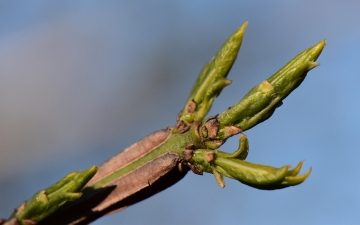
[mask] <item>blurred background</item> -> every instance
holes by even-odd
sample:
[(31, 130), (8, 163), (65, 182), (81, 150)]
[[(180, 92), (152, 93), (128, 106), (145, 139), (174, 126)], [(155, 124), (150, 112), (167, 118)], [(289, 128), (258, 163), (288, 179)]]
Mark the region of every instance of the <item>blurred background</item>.
[[(190, 173), (176, 185), (119, 213), (105, 217), (93, 223), (97, 225), (114, 224), (329, 224), (354, 224), (360, 220), (360, 181), (358, 170), (360, 138), (359, 100), (360, 66), (360, 4), (358, 0), (340, 1), (301, 0), (295, 1), (165, 1), (7, 1), (0, 1), (0, 218), (7, 218), (16, 207), (39, 190), (52, 184), (71, 171), (83, 170), (93, 165), (98, 165), (153, 131), (173, 125), (199, 72), (232, 33), (245, 21), (249, 23), (238, 58), (228, 77), (234, 82), (218, 97), (209, 115), (215, 115), (240, 100), (248, 90), (274, 73), (298, 53), (323, 39), (327, 39), (327, 45), (318, 60), (321, 66), (311, 71), (301, 86), (287, 98), (271, 119), (246, 132), (250, 142), (249, 161), (273, 166), (294, 165), (306, 158), (302, 173), (312, 167), (313, 173), (302, 185), (276, 191), (259, 191), (227, 178), (225, 190), (218, 187), (211, 173), (200, 176)], [(233, 137), (220, 149), (231, 152), (237, 148), (237, 137)]]

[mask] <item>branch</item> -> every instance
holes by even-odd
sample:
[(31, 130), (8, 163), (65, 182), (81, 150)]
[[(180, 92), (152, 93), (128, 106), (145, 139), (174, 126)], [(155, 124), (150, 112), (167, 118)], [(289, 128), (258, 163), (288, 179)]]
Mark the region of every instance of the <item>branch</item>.
[[(32, 223), (28, 223), (30, 217), (25, 216), (24, 210), (18, 209), (9, 220), (3, 220), (0, 224), (11, 224), (15, 222), (19, 224), (87, 224), (107, 214), (118, 211), (149, 197), (171, 186), (184, 177), (189, 169), (198, 174), (205, 172), (212, 173), (220, 186), (225, 187), (224, 176), (235, 179), (244, 184), (258, 189), (267, 190), (280, 189), (300, 184), (310, 175), (311, 169), (302, 175), (298, 175), (302, 166), (302, 160), (292, 171), (288, 165), (278, 168), (256, 164), (245, 161), (249, 151), (248, 139), (242, 132), (251, 128), (268, 119), (281, 104), (286, 97), (301, 84), (310, 70), (319, 65), (315, 62), (325, 45), (325, 40), (303, 51), (272, 76), (252, 89), (238, 102), (221, 114), (204, 119), (211, 107), (215, 99), (227, 85), (232, 83), (226, 78), (236, 58), (241, 45), (247, 23), (243, 24), (224, 44), (219, 51), (207, 65), (202, 70), (189, 96), (183, 109), (178, 116), (175, 126), (155, 132), (129, 147), (100, 166), (98, 171), (82, 190), (82, 197), (72, 202), (75, 198), (64, 199), (56, 208), (47, 202), (47, 209), (42, 211), (40, 205), (32, 204), (34, 197), (26, 203), (37, 210), (39, 216), (31, 216)], [(228, 138), (240, 133), (239, 148), (231, 155), (218, 149)], [(43, 191), (40, 195), (52, 195)]]

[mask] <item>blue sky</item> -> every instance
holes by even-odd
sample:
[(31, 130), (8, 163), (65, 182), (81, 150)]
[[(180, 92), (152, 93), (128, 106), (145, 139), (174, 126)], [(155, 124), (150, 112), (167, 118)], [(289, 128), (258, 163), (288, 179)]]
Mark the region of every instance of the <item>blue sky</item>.
[[(306, 160), (303, 171), (312, 166), (312, 175), (301, 185), (277, 191), (259, 191), (227, 178), (225, 190), (218, 187), (212, 175), (206, 174), (201, 177), (190, 173), (173, 187), (121, 212), (98, 220), (94, 224), (273, 224), (352, 224), (360, 220), (358, 209), (360, 205), (360, 184), (357, 165), (360, 157), (359, 119), (360, 73), (359, 55), (360, 51), (360, 3), (356, 1), (302, 1), (180, 1), (176, 2), (160, 1), (151, 2), (129, 1), (63, 1), (59, 2), (39, 1), (0, 1), (0, 191), (0, 218), (8, 217), (14, 208), (37, 191), (50, 185), (69, 172), (98, 165), (151, 132), (174, 124), (176, 116), (183, 105), (200, 69), (213, 56), (230, 34), (245, 21), (249, 22), (237, 61), (228, 76), (233, 82), (218, 98), (209, 115), (217, 114), (236, 102), (253, 86), (270, 76), (298, 53), (323, 39), (327, 39), (327, 45), (318, 60), (321, 66), (311, 71), (301, 86), (287, 98), (271, 119), (246, 132), (250, 142), (248, 161), (276, 166), (288, 164), (295, 165), (302, 159)], [(237, 148), (237, 137), (233, 137), (221, 149), (230, 152)]]

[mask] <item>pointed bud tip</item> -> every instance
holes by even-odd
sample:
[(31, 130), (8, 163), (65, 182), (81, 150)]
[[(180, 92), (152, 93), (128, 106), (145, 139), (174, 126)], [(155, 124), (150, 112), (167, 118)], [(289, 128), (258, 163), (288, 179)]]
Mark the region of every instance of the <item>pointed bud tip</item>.
[(320, 42), (313, 46), (313, 47), (322, 48), (320, 49), (324, 48), (325, 44), (326, 46), (326, 40), (324, 39), (325, 40), (321, 40)]
[(313, 62), (309, 62), (308, 65), (307, 71), (308, 69), (309, 71), (316, 67), (320, 65), (319, 63)]
[(227, 79), (225, 79), (225, 85), (227, 86), (233, 83), (232, 82), (232, 81)]
[(248, 21), (245, 21), (241, 27), (239, 28), (244, 29), (247, 27), (248, 23)]
[(297, 177), (301, 177), (304, 181), (308, 176), (309, 178), (309, 174), (310, 175), (312, 171), (312, 167), (310, 167), (308, 171), (305, 173)]
[(325, 46), (327, 41), (326, 40), (326, 39), (323, 40), (319, 42), (321, 43), (323, 47)]
[(97, 172), (99, 168), (98, 166), (94, 165), (90, 167), (89, 170), (90, 171)]
[(311, 166), (308, 171), (305, 173), (297, 177), (300, 178), (302, 181), (301, 182), (305, 181), (309, 176), (311, 174), (312, 170)]
[(235, 33), (237, 37), (238, 35), (241, 36), (242, 36), (248, 24), (247, 20), (246, 22), (244, 22), (242, 26), (237, 29)]
[(225, 187), (225, 183), (223, 175), (222, 175), (214, 169), (212, 172), (214, 176), (216, 181), (221, 188), (224, 188)]
[(326, 40), (325, 39), (321, 41), (320, 42), (313, 46), (312, 45), (312, 49), (313, 49), (315, 54), (315, 58), (314, 60), (318, 59), (317, 58), (321, 53), (326, 44)]

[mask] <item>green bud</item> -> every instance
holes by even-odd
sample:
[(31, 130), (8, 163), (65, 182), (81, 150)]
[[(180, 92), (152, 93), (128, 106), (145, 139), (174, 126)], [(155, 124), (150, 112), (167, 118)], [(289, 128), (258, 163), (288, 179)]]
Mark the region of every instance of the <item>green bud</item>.
[(245, 135), (241, 134), (239, 142), (239, 148), (235, 152), (231, 154), (217, 150), (200, 149), (195, 151), (190, 161), (190, 163), (200, 171), (204, 172), (213, 173), (214, 176), (217, 182), (223, 188), (225, 184), (223, 176), (238, 180), (239, 182), (258, 189), (269, 190), (280, 189), (300, 184), (310, 175), (311, 169), (303, 175), (298, 176), (299, 173), (303, 164), (302, 160), (294, 169), (289, 170), (290, 166), (287, 165), (280, 168), (251, 163), (244, 161), (247, 155), (249, 148), (247, 137)]
[(290, 93), (298, 87), (308, 74), (306, 73), (320, 64), (314, 62), (320, 54), (325, 44), (325, 41), (321, 41), (316, 45), (302, 52), (267, 80), (251, 89), (242, 99), (229, 109), (218, 116), (218, 120), (220, 124), (220, 129), (217, 138), (223, 140), (234, 134), (227, 132), (227, 127), (232, 126), (236, 126), (243, 131), (247, 130), (271, 117), (276, 108), (282, 104), (282, 100), (287, 97)]
[(269, 190), (280, 189), (300, 184), (311, 174), (311, 170), (301, 176), (297, 176), (302, 166), (303, 162), (301, 161), (294, 170), (289, 170), (290, 166), (285, 166), (278, 168), (256, 164), (237, 159), (217, 157), (213, 162), (215, 170), (219, 173), (223, 175), (237, 180), (242, 183), (255, 188), (265, 190)]
[[(234, 179), (244, 184), (258, 189), (267, 190), (272, 190), (285, 188), (290, 186), (294, 186), (304, 182), (311, 172), (310, 168), (305, 174), (298, 176), (299, 173), (303, 164), (302, 160), (293, 170), (289, 170), (291, 166), (287, 165), (280, 168), (257, 164), (255, 164), (239, 159), (230, 157), (230, 154), (214, 150), (205, 150), (203, 149), (195, 151), (191, 163), (198, 169), (204, 172), (213, 173), (218, 183), (221, 187), (225, 187), (225, 183), (222, 176)], [(210, 161), (208, 159), (209, 154), (213, 155), (214, 159)]]
[[(231, 83), (231, 81), (225, 79), (229, 72), (236, 58), (241, 45), (245, 29), (247, 25), (247, 21), (228, 39), (213, 58), (203, 69), (200, 73), (190, 94), (179, 119), (183, 121), (187, 124), (189, 124), (195, 121), (200, 122), (202, 121), (210, 109), (215, 98), (219, 95), (223, 88)], [(192, 102), (196, 102), (196, 110), (193, 112), (187, 110), (189, 104), (194, 104)]]
[(99, 168), (97, 166), (93, 166), (87, 170), (80, 172), (72, 172), (67, 175), (62, 179), (53, 185), (44, 190), (38, 192), (31, 198), (25, 203), (25, 207), (17, 211), (14, 215), (21, 224), (26, 224), (25, 220), (26, 221), (33, 221), (38, 222), (42, 220), (54, 212), (67, 202), (70, 201), (74, 201), (78, 199), (82, 196), (81, 190), (86, 184), (95, 174)]
[(275, 92), (270, 83), (265, 81), (251, 89), (248, 94), (245, 95), (244, 98), (235, 104), (229, 109), (222, 113), (218, 116), (218, 120), (221, 126), (226, 126), (233, 125), (238, 127), (243, 131), (250, 127), (254, 126), (262, 117), (264, 110), (273, 102)]

